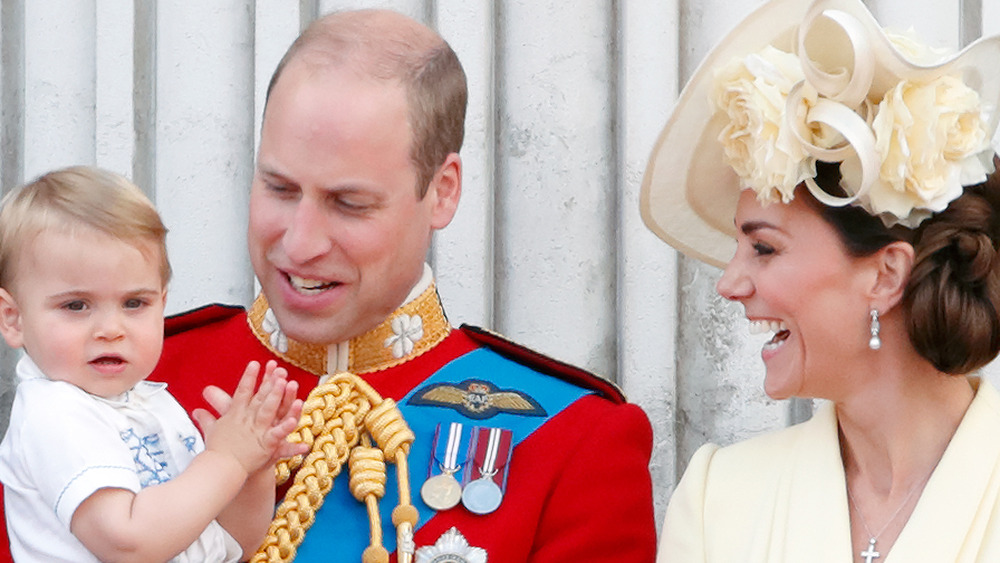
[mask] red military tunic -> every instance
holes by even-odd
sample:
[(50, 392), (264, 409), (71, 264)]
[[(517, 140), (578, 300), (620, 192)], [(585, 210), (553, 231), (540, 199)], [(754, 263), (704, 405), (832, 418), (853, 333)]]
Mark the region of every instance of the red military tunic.
[[(302, 399), (317, 385), (321, 374), (345, 368), (363, 377), (378, 393), (399, 403), (416, 436), (411, 448), (410, 483), (421, 515), (414, 537), (416, 546), (432, 550), (423, 555), (440, 554), (432, 547), (454, 526), (471, 547), (483, 548), (491, 562), (654, 561), (656, 542), (649, 470), (652, 436), (648, 420), (639, 407), (627, 403), (615, 386), (586, 372), (535, 353), (479, 329), (449, 327), (432, 284), (419, 298), (405, 305), (381, 325), (345, 345), (324, 348), (290, 341), (282, 335), (261, 296), (247, 314), (238, 308), (211, 306), (168, 319), (163, 357), (152, 379), (166, 381), (170, 391), (188, 411), (207, 406), (200, 393), (210, 383), (231, 392), (247, 361), (276, 359), (299, 384)], [(437, 513), (422, 503), (418, 493), (428, 474), (429, 457), (435, 422), (457, 421), (477, 425), (515, 428), (516, 444), (511, 455), (504, 498), (498, 509), (486, 515), (473, 514), (461, 505)], [(296, 561), (359, 561), (368, 542), (365, 507), (347, 493), (348, 470), (340, 473), (299, 549)], [(460, 404), (427, 405), (415, 399), (433, 384), (460, 387), (471, 380), (518, 394), (541, 406), (544, 413), (471, 411)], [(392, 553), (396, 541), (390, 515), (394, 505), (388, 495), (380, 505), (386, 546)], [(415, 316), (421, 321), (413, 331)]]

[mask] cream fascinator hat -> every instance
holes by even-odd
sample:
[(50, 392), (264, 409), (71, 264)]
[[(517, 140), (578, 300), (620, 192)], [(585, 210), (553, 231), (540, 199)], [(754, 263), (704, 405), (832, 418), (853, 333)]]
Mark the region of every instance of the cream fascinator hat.
[[(890, 226), (899, 224), (912, 228), (959, 196), (963, 187), (984, 181), (993, 168), (991, 140), (1000, 118), (1000, 37), (982, 38), (955, 55), (925, 47), (910, 37), (885, 32), (860, 0), (770, 0), (748, 16), (709, 53), (685, 87), (652, 152), (643, 180), (640, 205), (644, 222), (657, 236), (691, 257), (722, 268), (735, 252), (734, 211), (740, 189), (753, 189), (762, 202), (790, 202), (795, 186), (803, 182), (826, 205), (858, 205)], [(813, 182), (816, 161), (839, 162), (845, 198), (826, 193)]]

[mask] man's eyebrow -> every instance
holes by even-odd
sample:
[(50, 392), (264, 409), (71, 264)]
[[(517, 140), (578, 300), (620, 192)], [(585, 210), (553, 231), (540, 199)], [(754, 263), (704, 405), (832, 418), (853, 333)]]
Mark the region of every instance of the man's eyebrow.
[(260, 174), (276, 179), (287, 182), (288, 178), (281, 173), (271, 169), (265, 166), (259, 165), (258, 168)]

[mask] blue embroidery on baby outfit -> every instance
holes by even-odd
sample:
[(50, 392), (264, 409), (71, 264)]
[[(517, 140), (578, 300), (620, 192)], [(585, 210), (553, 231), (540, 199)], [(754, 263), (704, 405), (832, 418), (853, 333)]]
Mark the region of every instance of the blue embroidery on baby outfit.
[(197, 440), (195, 436), (184, 436), (179, 434), (178, 436), (181, 441), (185, 446), (189, 453), (196, 453), (196, 448)]
[(121, 438), (129, 448), (132, 453), (137, 475), (143, 488), (168, 481), (171, 477), (165, 459), (165, 453), (160, 446), (160, 436), (155, 433), (145, 436), (138, 436), (133, 428), (121, 432)]

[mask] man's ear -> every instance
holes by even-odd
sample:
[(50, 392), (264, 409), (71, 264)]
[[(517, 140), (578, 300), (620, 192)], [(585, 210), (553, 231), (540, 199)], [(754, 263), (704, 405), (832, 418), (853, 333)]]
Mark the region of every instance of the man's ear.
[(434, 197), (431, 224), (432, 228), (439, 229), (446, 227), (452, 220), (457, 209), (461, 194), (462, 182), (462, 165), (460, 157), (457, 153), (450, 153), (436, 173), (430, 183), (426, 197)]
[(915, 254), (913, 247), (908, 242), (896, 241), (880, 249), (872, 258), (875, 262), (876, 274), (872, 285), (870, 298), (872, 306), (882, 312), (894, 307), (901, 301), (911, 275), (914, 262)]
[(0, 332), (10, 347), (15, 348), (19, 348), (23, 346), (23, 338), (19, 308), (13, 297), (6, 289), (0, 288)]

